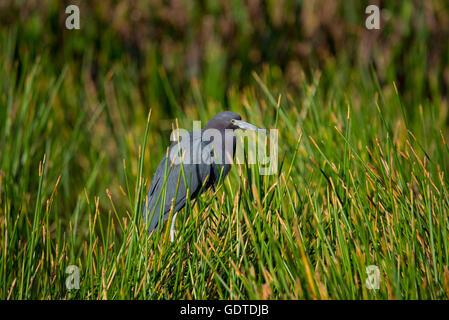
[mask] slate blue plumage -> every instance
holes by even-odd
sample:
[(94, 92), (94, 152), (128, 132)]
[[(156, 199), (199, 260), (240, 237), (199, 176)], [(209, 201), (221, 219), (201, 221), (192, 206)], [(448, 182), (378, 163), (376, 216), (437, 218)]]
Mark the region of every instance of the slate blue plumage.
[[(263, 130), (241, 120), (240, 115), (229, 111), (224, 111), (213, 117), (207, 124), (203, 130), (192, 131), (180, 136), (179, 141), (173, 142), (157, 168), (151, 183), (145, 203), (143, 213), (145, 222), (150, 222), (149, 231), (150, 233), (168, 219), (173, 201), (175, 215), (186, 205), (187, 189), (190, 189), (190, 199), (192, 200), (218, 182), (226, 177), (231, 168), (231, 164), (226, 163), (225, 159), (233, 159), (236, 147), (236, 140), (235, 129)], [(180, 177), (181, 167), (181, 161), (184, 173)], [(165, 191), (165, 203), (163, 202), (163, 191)], [(209, 138), (212, 133), (214, 138)], [(179, 178), (178, 190), (176, 190)]]

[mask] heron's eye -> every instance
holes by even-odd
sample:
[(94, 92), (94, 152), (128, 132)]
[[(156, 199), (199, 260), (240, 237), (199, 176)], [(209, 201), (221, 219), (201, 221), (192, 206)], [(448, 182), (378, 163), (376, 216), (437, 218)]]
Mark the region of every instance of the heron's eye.
[(235, 124), (235, 119), (231, 119), (231, 123), (234, 124)]

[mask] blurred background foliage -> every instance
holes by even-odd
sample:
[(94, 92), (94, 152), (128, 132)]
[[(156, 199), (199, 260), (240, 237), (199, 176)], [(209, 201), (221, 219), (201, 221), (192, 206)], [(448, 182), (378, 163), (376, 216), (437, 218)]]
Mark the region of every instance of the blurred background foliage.
[[(12, 29), (17, 35), (15, 58), (21, 62), (34, 60), (37, 56), (48, 55), (52, 60), (52, 67), (57, 71), (68, 64), (75, 72), (87, 69), (95, 85), (99, 86), (108, 72), (117, 64), (124, 65), (139, 85), (139, 91), (145, 105), (158, 101), (169, 117), (176, 114), (163, 89), (147, 92), (154, 82), (159, 82), (155, 73), (162, 67), (170, 82), (176, 101), (182, 105), (191, 92), (191, 80), (200, 79), (204, 95), (220, 103), (226, 103), (226, 91), (233, 86), (244, 86), (251, 81), (251, 71), (260, 71), (264, 65), (275, 65), (290, 90), (300, 89), (302, 71), (306, 73), (330, 63), (348, 63), (353, 66), (374, 64), (382, 84), (397, 81), (400, 89), (406, 90), (406, 102), (417, 101), (437, 91), (446, 96), (449, 82), (448, 46), (449, 32), (449, 3), (445, 1), (364, 1), (354, 0), (342, 1), (320, 0), (306, 1), (218, 0), (204, 1), (162, 0), (140, 1), (69, 1), (35, 0), (21, 1), (3, 0), (0, 4), (0, 24), (3, 36)], [(78, 32), (64, 28), (65, 9), (69, 4), (78, 4), (81, 14), (81, 28)], [(370, 4), (377, 4), (381, 9), (381, 30), (366, 30), (365, 25), (365, 7)], [(407, 91), (408, 86), (420, 90)]]

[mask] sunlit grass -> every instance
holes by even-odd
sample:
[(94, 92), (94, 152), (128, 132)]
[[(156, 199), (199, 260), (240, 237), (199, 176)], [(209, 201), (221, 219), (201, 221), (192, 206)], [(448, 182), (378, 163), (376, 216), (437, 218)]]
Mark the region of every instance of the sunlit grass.
[[(192, 80), (190, 97), (178, 112), (180, 126), (190, 129), (192, 120), (202, 119), (203, 123), (220, 111), (231, 109), (258, 126), (279, 129), (279, 170), (275, 175), (261, 176), (255, 166), (236, 165), (221, 185), (189, 203), (179, 214), (176, 223), (176, 242), (169, 241), (169, 222), (149, 238), (142, 222), (142, 205), (151, 177), (168, 146), (171, 120), (164, 119), (161, 100), (148, 107), (143, 103), (135, 82), (126, 72), (126, 65), (117, 65), (108, 73), (100, 76), (100, 85), (93, 82), (87, 71), (67, 67), (58, 73), (46, 72), (51, 60), (46, 57), (18, 65), (8, 51), (14, 38), (10, 35), (4, 42), (0, 63), (0, 184), (0, 298), (5, 299), (191, 299), (277, 299), (434, 299), (449, 298), (449, 230), (447, 177), (448, 155), (446, 114), (438, 96), (404, 106), (394, 83), (379, 84), (374, 70), (333, 64), (308, 76), (300, 74), (299, 89), (288, 89), (278, 68), (266, 66), (246, 88), (229, 88), (226, 106), (203, 95), (201, 82)], [(81, 272), (80, 290), (68, 291), (65, 286), (68, 265), (77, 265)], [(381, 271), (380, 288), (374, 292), (365, 286), (368, 265), (377, 265)], [(170, 79), (160, 67), (157, 76), (171, 106), (177, 108), (179, 103), (170, 86)]]

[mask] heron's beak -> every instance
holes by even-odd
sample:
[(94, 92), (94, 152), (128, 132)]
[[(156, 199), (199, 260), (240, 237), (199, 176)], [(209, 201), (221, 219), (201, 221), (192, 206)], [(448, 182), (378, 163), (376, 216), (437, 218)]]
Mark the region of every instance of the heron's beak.
[(240, 129), (244, 130), (248, 130), (257, 131), (262, 133), (267, 134), (267, 131), (264, 129), (258, 128), (258, 127), (254, 125), (241, 120), (232, 120), (232, 123), (235, 125)]

